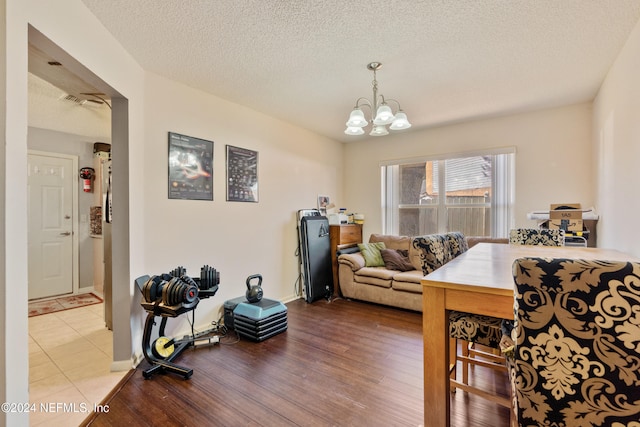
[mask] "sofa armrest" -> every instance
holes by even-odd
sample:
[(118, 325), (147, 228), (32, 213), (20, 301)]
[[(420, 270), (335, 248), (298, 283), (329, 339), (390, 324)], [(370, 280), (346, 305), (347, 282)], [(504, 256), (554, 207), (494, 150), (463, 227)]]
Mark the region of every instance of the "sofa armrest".
[(365, 266), (365, 262), (364, 258), (360, 252), (355, 252), (357, 253), (341, 254), (337, 259), (339, 264), (343, 264), (349, 266), (353, 272), (357, 271)]

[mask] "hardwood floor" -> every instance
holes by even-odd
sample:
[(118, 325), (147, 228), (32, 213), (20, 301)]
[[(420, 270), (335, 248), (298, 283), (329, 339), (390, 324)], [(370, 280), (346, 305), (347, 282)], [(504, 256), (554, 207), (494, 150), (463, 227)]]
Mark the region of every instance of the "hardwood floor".
[[(423, 382), (421, 314), (372, 304), (337, 299), (331, 302), (321, 301), (310, 304), (297, 300), (288, 304), (288, 331), (258, 343), (237, 339), (233, 331), (214, 346), (187, 350), (177, 358), (176, 363), (193, 369), (194, 373), (188, 381), (173, 373), (157, 374), (145, 381), (140, 370), (149, 367), (146, 361), (120, 384), (103, 403), (108, 405), (108, 413), (92, 414), (83, 425), (98, 426), (418, 426), (424, 425), (423, 408)], [(451, 399), (452, 426), (507, 427), (509, 419), (508, 410), (478, 397), (459, 391)], [(472, 381), (506, 394), (507, 376), (497, 377), (489, 369), (475, 368)]]

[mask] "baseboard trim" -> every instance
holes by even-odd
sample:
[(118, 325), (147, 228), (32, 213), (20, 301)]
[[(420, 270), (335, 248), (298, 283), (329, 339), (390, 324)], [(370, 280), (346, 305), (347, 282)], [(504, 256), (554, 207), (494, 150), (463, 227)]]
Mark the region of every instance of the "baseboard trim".
[(298, 299), (302, 299), (302, 296), (290, 295), (290, 296), (283, 298), (282, 301), (285, 304), (294, 301)]

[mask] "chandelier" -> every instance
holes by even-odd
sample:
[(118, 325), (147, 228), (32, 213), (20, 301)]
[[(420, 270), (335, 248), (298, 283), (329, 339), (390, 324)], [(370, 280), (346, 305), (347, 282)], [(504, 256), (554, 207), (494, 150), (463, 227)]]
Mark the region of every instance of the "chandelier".
[[(344, 134), (351, 135), (361, 135), (365, 133), (363, 128), (371, 122), (366, 119), (360, 106), (366, 105), (370, 108), (372, 117), (375, 112), (375, 117), (372, 121), (373, 125), (369, 135), (374, 136), (382, 136), (390, 134), (387, 128), (388, 124), (391, 131), (407, 129), (411, 127), (406, 115), (401, 108), (399, 102), (394, 99), (386, 99), (382, 94), (378, 95), (378, 87), (376, 77), (376, 71), (380, 68), (382, 64), (378, 62), (371, 62), (366, 67), (373, 72), (373, 102), (363, 97), (359, 98), (346, 124), (347, 128)], [(396, 103), (399, 108), (395, 114), (386, 102), (391, 101)]]

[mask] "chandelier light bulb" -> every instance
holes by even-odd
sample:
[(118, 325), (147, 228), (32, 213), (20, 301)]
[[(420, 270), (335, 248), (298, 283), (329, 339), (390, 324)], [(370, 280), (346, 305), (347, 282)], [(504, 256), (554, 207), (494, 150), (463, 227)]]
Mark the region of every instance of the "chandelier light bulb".
[(384, 136), (389, 134), (385, 125), (375, 125), (369, 135), (372, 136)]
[(364, 127), (369, 123), (364, 116), (363, 111), (359, 108), (355, 108), (351, 113), (349, 119), (346, 124), (349, 127)]
[(411, 123), (408, 120), (406, 114), (402, 111), (398, 111), (398, 113), (396, 113), (395, 118), (389, 129), (394, 130), (400, 130), (407, 129), (411, 127)]
[(362, 127), (347, 127), (347, 128), (344, 133), (348, 135), (360, 135), (364, 134), (364, 131)]
[(373, 123), (376, 125), (386, 125), (391, 123), (394, 119), (394, 115), (391, 109), (388, 105), (384, 104), (378, 108), (376, 116)]

